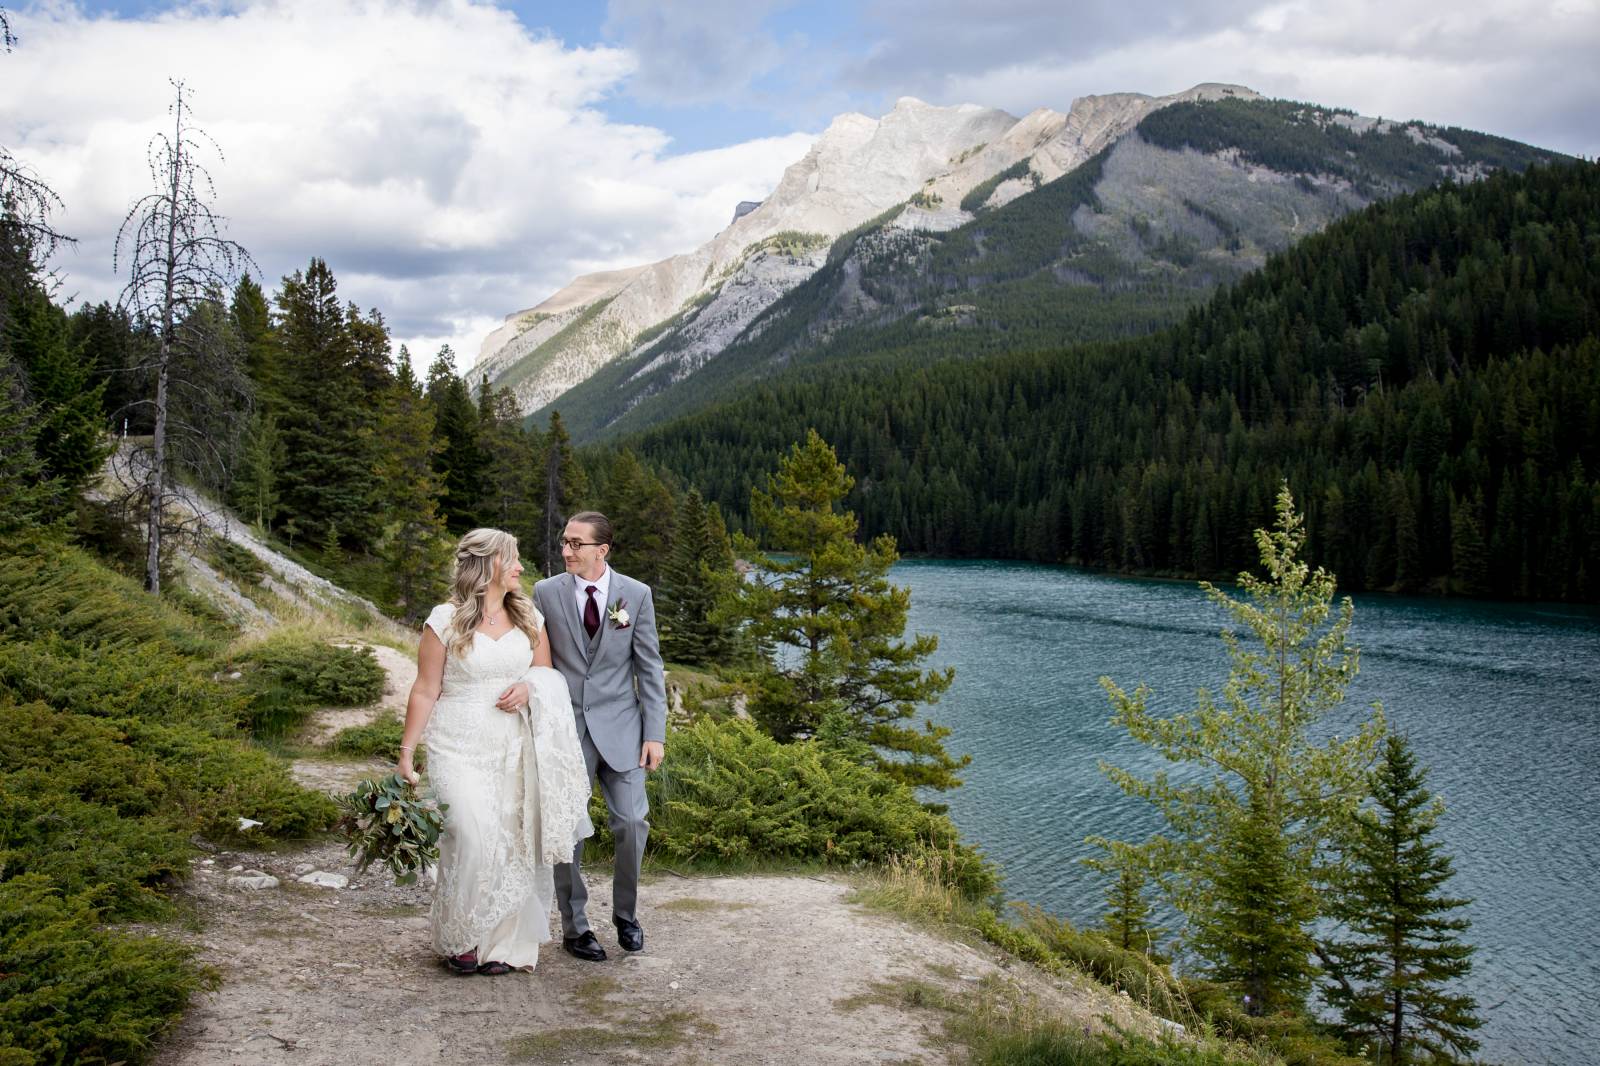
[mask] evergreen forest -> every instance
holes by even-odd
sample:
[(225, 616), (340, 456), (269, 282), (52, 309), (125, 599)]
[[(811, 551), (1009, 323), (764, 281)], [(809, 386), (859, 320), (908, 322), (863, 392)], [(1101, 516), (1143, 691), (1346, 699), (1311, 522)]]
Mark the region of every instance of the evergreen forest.
[(742, 529), (753, 477), (810, 427), (832, 442), (858, 479), (848, 500), (867, 534), (888, 533), (906, 552), (1071, 563), (1131, 573), (1210, 576), (1235, 574), (1254, 558), (1250, 532), (1270, 521), (1274, 488), (1285, 478), (1305, 508), (1316, 560), (1339, 574), (1346, 588), (1593, 602), (1600, 589), (1600, 168), (1581, 161), (1442, 186), (1376, 204), (1299, 243), (1153, 337), (926, 364), (914, 360), (794, 372), (746, 390), (740, 399), (629, 438), (629, 445), (700, 489)]

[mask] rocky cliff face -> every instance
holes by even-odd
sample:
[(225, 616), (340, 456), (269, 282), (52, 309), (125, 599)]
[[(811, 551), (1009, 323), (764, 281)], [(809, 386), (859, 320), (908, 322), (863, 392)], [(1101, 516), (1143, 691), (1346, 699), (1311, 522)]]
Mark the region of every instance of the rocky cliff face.
[[(1238, 86), (1205, 85), (1165, 98), (1126, 93), (1082, 98), (1065, 114), (1043, 108), (1019, 119), (1002, 111), (974, 106), (934, 107), (908, 96), (880, 120), (852, 113), (837, 117), (804, 158), (788, 168), (773, 194), (756, 206), (741, 204), (732, 223), (708, 243), (691, 252), (643, 267), (584, 276), (539, 305), (511, 316), (483, 342), (472, 376), (487, 372), (494, 385), (513, 389), (523, 411), (535, 411), (608, 366), (621, 378), (645, 375), (678, 379), (692, 372), (756, 322), (763, 311), (822, 267), (831, 240), (904, 204), (893, 225), (906, 229), (938, 231), (957, 227), (973, 217), (960, 203), (977, 189), (983, 194), (977, 206), (995, 207), (1073, 169), (1132, 128), (1151, 111), (1176, 101), (1257, 95)], [(1026, 173), (994, 181), (1024, 163)]]

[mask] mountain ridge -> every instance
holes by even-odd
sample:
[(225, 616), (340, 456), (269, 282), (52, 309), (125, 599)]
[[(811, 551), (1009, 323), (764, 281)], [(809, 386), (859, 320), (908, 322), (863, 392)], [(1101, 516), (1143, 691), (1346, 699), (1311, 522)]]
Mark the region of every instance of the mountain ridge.
[[(880, 120), (853, 112), (838, 116), (802, 159), (789, 167), (771, 195), (697, 249), (647, 265), (581, 277), (535, 307), (513, 315), (485, 339), (472, 374), (486, 375), (497, 388), (511, 388), (523, 410), (536, 410), (614, 359), (635, 349), (639, 335), (690, 309), (693, 301), (710, 302), (730, 281), (738, 291), (746, 280), (757, 287), (754, 303), (745, 292), (731, 318), (746, 323), (771, 301), (822, 264), (816, 256), (794, 256), (781, 265), (747, 254), (768, 239), (787, 233), (834, 238), (917, 195), (928, 205), (911, 223), (930, 229), (950, 228), (958, 219), (939, 208), (1023, 159), (1038, 160), (1038, 183), (1059, 177), (1150, 111), (1178, 101), (1232, 95), (1257, 97), (1245, 87), (1208, 83), (1166, 97), (1124, 94), (1081, 97), (1066, 114), (1041, 108), (1021, 118), (970, 103), (939, 108), (905, 96)], [(614, 303), (575, 332), (567, 328), (603, 298)], [(1014, 187), (993, 190), (1001, 202), (1022, 190)]]
[[(585, 303), (571, 294), (584, 278), (550, 299), (565, 302), (558, 313), (526, 316), (525, 338), (497, 350), (483, 366), (493, 386), (514, 392), (520, 409), (541, 418), (558, 406), (576, 440), (627, 433), (715, 401), (795, 363), (858, 358), (915, 347), (926, 357), (984, 353), (1148, 333), (1309, 232), (1379, 199), (1446, 179), (1467, 180), (1555, 155), (1486, 135), (1265, 98), (1242, 86), (1207, 83), (1164, 98), (1125, 93), (1079, 98), (1066, 114), (1040, 108), (1021, 118), (971, 105), (942, 109), (905, 97), (881, 120), (841, 115), (767, 200), (697, 250), (639, 270), (611, 289), (592, 283)], [(698, 282), (686, 266), (703, 263)]]

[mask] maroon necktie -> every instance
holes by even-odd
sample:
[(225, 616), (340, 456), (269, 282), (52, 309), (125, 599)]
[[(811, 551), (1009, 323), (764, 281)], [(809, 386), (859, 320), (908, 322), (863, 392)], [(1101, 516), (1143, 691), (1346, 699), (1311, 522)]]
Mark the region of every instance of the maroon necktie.
[(587, 600), (584, 612), (584, 626), (590, 638), (593, 638), (600, 626), (599, 610), (595, 598), (597, 587), (593, 585), (586, 586)]

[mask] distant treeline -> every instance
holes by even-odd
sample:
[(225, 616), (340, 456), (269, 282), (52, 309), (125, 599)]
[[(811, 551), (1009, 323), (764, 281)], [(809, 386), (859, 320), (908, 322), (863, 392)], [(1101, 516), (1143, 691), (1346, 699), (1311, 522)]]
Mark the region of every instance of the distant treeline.
[(1063, 562), (1155, 574), (1230, 574), (1254, 562), (1250, 530), (1270, 524), (1274, 487), (1285, 477), (1306, 507), (1313, 553), (1350, 587), (1592, 601), (1600, 595), (1600, 174), (1593, 163), (1569, 163), (1406, 195), (1338, 222), (1195, 310), (1180, 325), (1146, 339), (935, 365), (889, 361), (851, 369), (833, 366), (750, 389), (741, 399), (642, 434), (631, 443), (702, 490), (742, 526), (752, 481), (811, 426), (831, 440), (858, 482), (848, 502), (868, 532), (894, 534), (903, 551)]
[(1325, 175), (1345, 178), (1368, 197), (1430, 184), (1441, 177), (1440, 167), (1468, 158), (1487, 167), (1520, 171), (1536, 163), (1550, 164), (1566, 158), (1510, 139), (1453, 127), (1423, 127), (1406, 122), (1364, 127), (1354, 112), (1283, 100), (1249, 100), (1229, 98), (1211, 101), (1186, 101), (1156, 110), (1140, 122), (1139, 134), (1160, 147), (1211, 152), (1236, 149), (1242, 158), (1283, 173)]

